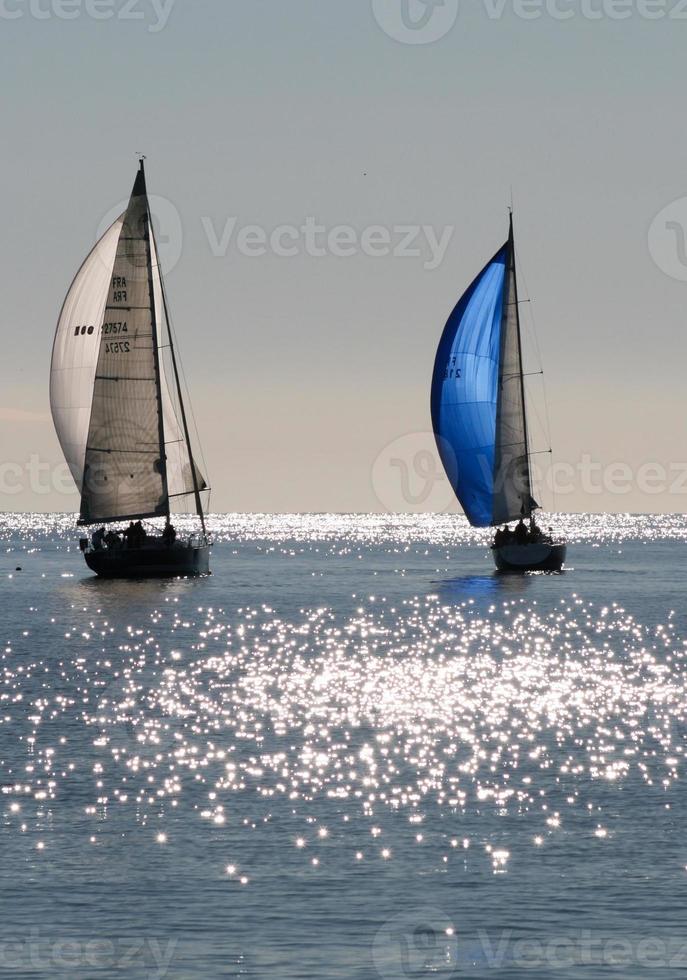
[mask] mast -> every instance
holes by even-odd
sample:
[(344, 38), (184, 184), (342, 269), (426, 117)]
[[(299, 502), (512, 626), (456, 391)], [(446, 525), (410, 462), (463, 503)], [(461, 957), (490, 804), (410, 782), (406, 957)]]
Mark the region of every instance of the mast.
[[(198, 475), (193, 457), (187, 417), (185, 408), (169, 316), (165, 284), (162, 274), (162, 270), (158, 267), (164, 313), (167, 324), (167, 332), (177, 394), (179, 401), (180, 412), (193, 483), (193, 489), (197, 513), (201, 523), (203, 534), (206, 535), (206, 527), (198, 481)], [(154, 238), (154, 230), (151, 224), (151, 233)]]
[(517, 332), (519, 377), (523, 412), (523, 426), (525, 450), (525, 464), (527, 476), (527, 493), (528, 497), (526, 505), (523, 501), (523, 509), (527, 509), (528, 517), (532, 514), (531, 502), (532, 498), (529, 464), (529, 438), (528, 431), (522, 348), (522, 343), (517, 279), (514, 244), (513, 211), (510, 207), (509, 212), (509, 254), (512, 265)]
[(159, 443), (161, 476), (165, 501), (165, 508), (163, 512), (169, 522), (170, 510), (166, 455), (165, 446), (164, 423), (162, 401), (158, 331), (156, 318), (150, 237), (153, 232), (145, 181), (144, 159), (142, 155), (133, 194), (143, 196), (145, 204), (144, 223), (148, 284), (150, 302), (153, 355), (156, 379), (156, 391), (158, 414), (158, 437)]

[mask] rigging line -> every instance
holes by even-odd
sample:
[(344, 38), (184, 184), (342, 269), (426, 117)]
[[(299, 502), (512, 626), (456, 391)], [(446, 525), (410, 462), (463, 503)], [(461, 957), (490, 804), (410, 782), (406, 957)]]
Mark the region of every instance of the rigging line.
[[(189, 491), (186, 491), (173, 494), (169, 494), (170, 498), (189, 497), (194, 496), (194, 491), (193, 490)], [(200, 492), (205, 492), (211, 488), (207, 487)]]
[[(525, 327), (527, 335), (534, 348), (535, 356), (540, 367), (542, 376), (544, 376), (543, 363), (537, 333), (535, 328), (533, 307), (526, 278), (520, 267), (520, 278), (524, 284), (525, 290), (528, 295), (528, 299), (531, 319), (526, 319)], [(550, 416), (546, 383), (543, 379), (542, 384), (546, 423), (542, 422), (537, 405), (533, 404), (534, 411), (538, 422), (544, 433), (547, 442), (552, 443), (551, 435)], [(555, 488), (552, 485), (553, 511), (556, 512), (556, 503)], [(552, 453), (552, 466), (554, 465)]]
[(112, 304), (106, 304), (104, 309), (108, 310), (125, 311), (123, 312), (132, 311), (150, 311), (150, 306), (127, 306)]
[[(518, 299), (519, 295), (518, 286), (514, 237), (513, 214), (512, 209), (509, 218), (508, 258), (509, 274), (510, 277), (512, 268), (512, 279), (513, 293), (516, 302), (515, 311), (517, 339), (517, 354), (520, 379), (520, 390), (522, 406), (522, 421), (525, 451), (529, 455), (529, 439), (527, 419), (527, 404), (524, 375), (521, 327)], [(533, 496), (532, 477), (528, 466), (527, 481), (527, 489), (531, 500)], [(526, 505), (523, 500), (523, 513)], [(530, 504), (528, 508), (531, 516)], [(510, 285), (509, 292), (510, 297)]]
[(550, 440), (546, 431), (545, 426), (540, 415), (537, 405), (533, 403), (532, 406), (532, 410), (538, 424), (538, 428), (541, 434), (544, 438), (544, 442), (550, 444)]
[[(530, 313), (531, 321), (525, 324), (528, 335), (534, 346), (536, 359), (540, 367), (543, 368), (543, 361), (537, 333), (534, 327), (534, 308), (530, 296), (526, 302), (530, 304), (531, 309)], [(525, 286), (525, 290), (529, 295), (529, 289), (526, 277), (520, 265), (520, 278)]]
[[(169, 345), (176, 382), (176, 392), (184, 426), (194, 485), (194, 495), (196, 499), (196, 506), (205, 532), (205, 520), (203, 512), (201, 494), (208, 493), (206, 503), (209, 510), (210, 489), (207, 485), (199, 487), (197, 481), (198, 475), (195, 460), (195, 453), (193, 441), (189, 432), (185, 408), (186, 404), (190, 412), (194, 435), (204, 473), (208, 472), (207, 466), (201, 443), (188, 385), (180, 355), (176, 358), (174, 346), (177, 342), (176, 333), (173, 328), (167, 302), (166, 287), (164, 281), (160, 275), (160, 281), (167, 328), (170, 341)], [(185, 390), (185, 402), (182, 401), (182, 385)]]
[[(173, 387), (173, 395), (177, 413), (181, 408), (180, 398), (182, 385), (185, 396), (186, 414), (190, 414), (194, 438), (195, 449), (191, 446), (191, 442), (189, 438), (189, 450), (193, 458), (197, 449), (203, 472), (208, 473), (208, 468), (198, 428), (197, 422), (178, 342), (178, 338), (174, 329), (167, 302), (166, 289), (156, 243), (155, 244), (155, 262), (162, 291), (164, 312), (169, 342), (168, 346), (171, 352), (176, 383)], [(210, 500), (210, 488), (206, 487), (199, 492), (208, 494), (206, 510), (209, 510)], [(179, 353), (179, 357), (174, 356), (175, 348)]]
[[(170, 342), (165, 345), (161, 345), (161, 349), (168, 348), (172, 351), (176, 350), (179, 355), (176, 359), (178, 372), (181, 376), (183, 383), (183, 388), (186, 396), (185, 401), (192, 419), (194, 432), (203, 468), (207, 473), (207, 466), (199, 434), (189, 388), (186, 377), (177, 336), (173, 326), (171, 314), (168, 307), (166, 292), (166, 286), (162, 274), (162, 268), (156, 252), (156, 266), (163, 294), (163, 302), (167, 329)], [(178, 390), (174, 392), (177, 405), (179, 395)]]
[[(174, 328), (168, 303), (166, 301), (166, 285), (160, 273), (159, 279), (161, 284), (166, 322), (171, 348), (173, 344), (178, 356), (175, 359), (178, 379), (180, 379), (185, 395), (185, 404), (192, 423), (195, 445), (199, 452), (201, 462), (204, 474), (209, 473), (199, 433), (195, 414), (178, 341), (178, 337)], [(207, 510), (209, 510), (210, 496), (208, 491)], [(193, 456), (193, 447), (189, 446)], [(206, 489), (200, 492), (205, 493)]]
[[(545, 442), (548, 442), (551, 446), (549, 435), (546, 430), (546, 428), (542, 421), (539, 409), (539, 407), (529, 393), (528, 398), (528, 403), (530, 412), (533, 412), (538, 424), (538, 428), (543, 435)], [(544, 450), (533, 453), (531, 455), (547, 454), (551, 455), (552, 451), (550, 447), (548, 450)], [(541, 490), (544, 486), (544, 480), (540, 480), (538, 483), (538, 489)]]
[(160, 514), (148, 511), (140, 513), (121, 515), (102, 516), (90, 518), (79, 518), (77, 521), (77, 526), (86, 526), (98, 524), (118, 523), (138, 519), (144, 520), (147, 519), (160, 519), (165, 517), (165, 514)]
[[(203, 491), (199, 485), (199, 476), (194, 458), (184, 401), (182, 395), (181, 380), (174, 345), (175, 336), (172, 327), (168, 308), (165, 284), (162, 275), (158, 274), (164, 317), (167, 324), (168, 336), (172, 364), (179, 402), (181, 417), (193, 484), (193, 489), (197, 514), (200, 520), (204, 537), (207, 533), (201, 495)], [(157, 244), (154, 238), (154, 231), (151, 226), (150, 237), (155, 247), (155, 253), (157, 258)], [(190, 403), (190, 395), (186, 392)]]
[[(512, 458), (515, 460), (536, 455), (547, 454), (552, 451), (548, 449), (546, 450), (532, 451), (528, 451), (515, 456)], [(513, 447), (522, 446), (522, 442), (518, 441), (510, 444), (500, 444), (498, 448), (502, 449), (513, 448)]]
[(152, 377), (115, 376), (102, 375), (95, 374), (95, 380), (105, 380), (118, 382), (121, 381), (131, 381), (151, 383), (156, 381), (156, 378)]
[(151, 332), (153, 344), (153, 360), (156, 377), (156, 397), (158, 437), (160, 460), (159, 469), (162, 480), (162, 485), (165, 502), (165, 515), (168, 522), (170, 517), (168, 472), (165, 448), (164, 413), (162, 399), (161, 374), (159, 353), (157, 349), (158, 335), (158, 326), (155, 305), (155, 295), (152, 265), (152, 251), (151, 246), (152, 224), (144, 175), (144, 163), (140, 160), (140, 172), (142, 181), (144, 212), (143, 219), (145, 243), (145, 249), (151, 322)]
[[(534, 305), (530, 304), (530, 311), (531, 322), (527, 323), (528, 335), (533, 342), (537, 358), (543, 374), (542, 387), (544, 406), (544, 423), (539, 420), (549, 444), (553, 445), (550, 410), (547, 384), (543, 369), (543, 364), (534, 315)], [(551, 494), (553, 513), (557, 513), (557, 500), (555, 478), (551, 480)], [(521, 269), (521, 277), (524, 281), (526, 292), (530, 294), (527, 281)], [(555, 468), (556, 462), (552, 449), (551, 454), (551, 469)]]
[(531, 372), (523, 372), (522, 375), (518, 373), (507, 375), (503, 375), (501, 381), (507, 381), (522, 377), (527, 377), (543, 375), (544, 371), (535, 371)]
[(146, 455), (159, 456), (159, 447), (153, 450), (139, 449), (128, 450), (107, 448), (91, 446), (87, 445), (86, 450), (89, 452), (95, 452), (113, 455)]

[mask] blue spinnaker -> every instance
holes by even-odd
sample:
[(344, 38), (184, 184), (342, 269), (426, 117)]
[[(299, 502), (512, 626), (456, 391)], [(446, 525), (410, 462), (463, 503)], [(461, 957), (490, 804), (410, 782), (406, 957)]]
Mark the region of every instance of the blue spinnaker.
[(471, 524), (477, 527), (490, 526), (494, 521), (494, 493), (495, 455), (500, 357), (510, 244), (510, 240), (497, 253), (467, 289), (448, 320), (437, 351), (431, 391), (431, 408), (433, 427), (441, 459), (454, 490)]

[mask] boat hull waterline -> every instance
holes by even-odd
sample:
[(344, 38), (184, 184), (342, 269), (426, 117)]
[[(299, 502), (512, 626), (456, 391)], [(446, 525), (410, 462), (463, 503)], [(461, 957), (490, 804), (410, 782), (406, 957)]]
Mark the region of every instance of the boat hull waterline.
[(492, 551), (496, 567), (499, 572), (532, 572), (536, 571), (551, 572), (561, 572), (566, 558), (567, 548), (565, 543), (528, 543), (524, 544), (508, 544), (500, 546), (493, 546)]
[(210, 545), (192, 545), (176, 544), (172, 546), (154, 543), (133, 549), (101, 550), (89, 550), (83, 554), (89, 568), (99, 576), (105, 578), (149, 578), (191, 576), (198, 577), (210, 574), (209, 562), (210, 552)]

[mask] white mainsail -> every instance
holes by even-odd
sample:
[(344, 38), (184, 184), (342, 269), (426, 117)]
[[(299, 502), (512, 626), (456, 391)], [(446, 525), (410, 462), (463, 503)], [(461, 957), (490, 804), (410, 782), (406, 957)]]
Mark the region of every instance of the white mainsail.
[(85, 459), (80, 519), (87, 522), (148, 516), (163, 516), (169, 511), (164, 458), (161, 400), (157, 367), (157, 326), (151, 283), (147, 204), (143, 183), (137, 178), (118, 242), (101, 330)]

